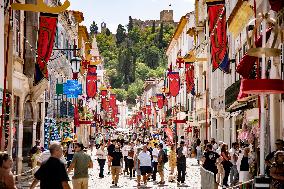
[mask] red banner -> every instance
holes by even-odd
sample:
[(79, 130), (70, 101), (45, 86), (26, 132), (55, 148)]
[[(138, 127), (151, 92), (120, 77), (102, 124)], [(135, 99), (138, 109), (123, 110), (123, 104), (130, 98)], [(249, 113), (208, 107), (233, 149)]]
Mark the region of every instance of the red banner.
[(157, 94), (156, 96), (158, 100), (157, 102), (159, 110), (160, 109), (162, 109), (164, 105), (165, 98), (163, 94)]
[(103, 110), (108, 111), (107, 95), (107, 90), (102, 90), (101, 93), (101, 106)]
[(186, 87), (187, 93), (191, 93), (192, 90), (194, 86), (194, 65), (195, 64), (191, 63), (186, 62), (185, 66), (186, 82)]
[(79, 112), (78, 107), (79, 106), (75, 105), (74, 110), (74, 123), (75, 127), (79, 127), (80, 126), (79, 123)]
[(211, 45), (211, 53), (212, 59), (211, 57), (213, 71), (214, 71), (218, 68), (219, 68), (225, 72), (229, 72), (229, 63), (227, 50), (226, 19), (226, 15), (225, 6), (223, 2), (218, 2), (220, 3), (208, 3), (209, 28), (210, 37)]
[(114, 109), (116, 106), (116, 94), (110, 94), (109, 100), (109, 104), (112, 109)]
[(177, 64), (179, 69), (183, 67), (182, 65), (184, 64), (184, 59), (181, 57), (180, 57), (176, 59), (176, 64)]
[(169, 91), (171, 95), (171, 96), (175, 97), (179, 94), (180, 86), (180, 80), (179, 73), (177, 72), (170, 72), (168, 73), (169, 85)]
[(173, 142), (173, 133), (171, 129), (169, 128), (165, 128), (165, 132), (169, 139), (172, 144)]
[(53, 48), (57, 25), (57, 21), (58, 15), (52, 14), (42, 13), (40, 14), (39, 23), (38, 41), (37, 46), (37, 55), (38, 55), (37, 59), (35, 75), (35, 83), (37, 83), (43, 78), (48, 78), (47, 62), (49, 61)]
[(97, 70), (96, 66), (90, 66), (89, 65), (87, 74), (86, 79), (87, 82), (86, 85), (87, 96), (90, 98), (94, 98), (96, 94), (97, 90), (97, 77), (96, 68)]

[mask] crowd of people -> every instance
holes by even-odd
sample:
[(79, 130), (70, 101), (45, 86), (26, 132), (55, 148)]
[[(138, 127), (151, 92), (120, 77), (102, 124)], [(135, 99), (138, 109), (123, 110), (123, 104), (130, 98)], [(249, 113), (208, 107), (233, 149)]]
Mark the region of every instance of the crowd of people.
[[(210, 142), (206, 141), (203, 143), (198, 139), (189, 146), (184, 140), (180, 140), (178, 146), (163, 140), (161, 136), (154, 135), (141, 141), (139, 137), (134, 139), (109, 137), (108, 140), (102, 139), (94, 150), (94, 143), (90, 140), (89, 149), (91, 153), (87, 153), (87, 148), (81, 143), (77, 143), (70, 141), (65, 144), (53, 141), (51, 142), (48, 150), (44, 150), (36, 140), (36, 145), (31, 149), (31, 156), (34, 174), (34, 179), (30, 187), (32, 189), (40, 182), (40, 188), (44, 189), (51, 188), (58, 188), (69, 189), (69, 175), (73, 169), (72, 184), (74, 189), (88, 189), (89, 174), (88, 170), (94, 167), (92, 159), (96, 159), (99, 165), (98, 178), (104, 178), (108, 174), (112, 176), (112, 186), (118, 186), (122, 174), (130, 179), (136, 178), (137, 186), (147, 186), (148, 181), (154, 184), (163, 185), (167, 182), (177, 182), (177, 186), (183, 185), (186, 181), (186, 161), (189, 156), (196, 158), (198, 163), (205, 169), (213, 173), (215, 178), (216, 184), (225, 188), (249, 181), (257, 174), (257, 155), (253, 146), (243, 143), (234, 142), (229, 150), (227, 143), (219, 141), (218, 143), (212, 138)], [(284, 188), (284, 141), (279, 139), (275, 141), (276, 150), (268, 154), (265, 159), (266, 163), (266, 175), (271, 177), (271, 188), (277, 189)], [(11, 171), (13, 163), (13, 161), (7, 153), (3, 152), (0, 155), (0, 188), (16, 188), (15, 182)], [(165, 179), (165, 164), (168, 163), (168, 180)], [(188, 154), (188, 149), (192, 150)]]
[[(213, 138), (209, 144), (206, 140), (202, 146), (201, 142), (198, 138), (195, 144), (195, 152), (198, 163), (201, 162), (203, 167), (207, 170), (213, 173), (215, 178), (216, 184), (225, 188), (236, 185), (243, 183), (247, 186), (251, 186), (252, 182), (247, 182), (252, 179), (258, 174), (256, 153), (253, 145), (249, 144), (241, 143), (236, 142), (232, 143), (232, 147), (229, 149), (227, 144), (226, 144), (221, 141), (220, 140), (218, 144)], [(271, 177), (271, 188), (279, 189), (284, 187), (284, 168), (283, 164), (284, 160), (284, 141), (278, 138), (275, 143), (276, 147), (276, 150), (268, 154), (265, 159), (266, 165), (266, 176)]]

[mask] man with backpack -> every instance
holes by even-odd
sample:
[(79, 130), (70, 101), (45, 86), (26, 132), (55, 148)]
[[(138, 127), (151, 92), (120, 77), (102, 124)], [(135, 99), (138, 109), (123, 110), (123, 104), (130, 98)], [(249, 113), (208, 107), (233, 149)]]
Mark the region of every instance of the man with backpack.
[(180, 183), (184, 184), (185, 180), (186, 166), (186, 157), (187, 151), (185, 145), (184, 147), (185, 142), (183, 141), (180, 142), (180, 146), (181, 147), (177, 148), (177, 168), (178, 174), (177, 185), (180, 185)]
[(163, 145), (161, 142), (159, 145), (158, 163), (158, 165), (157, 170), (160, 176), (161, 180), (158, 184), (165, 184), (164, 177), (164, 166), (165, 164), (168, 160), (168, 158), (166, 153), (163, 149)]

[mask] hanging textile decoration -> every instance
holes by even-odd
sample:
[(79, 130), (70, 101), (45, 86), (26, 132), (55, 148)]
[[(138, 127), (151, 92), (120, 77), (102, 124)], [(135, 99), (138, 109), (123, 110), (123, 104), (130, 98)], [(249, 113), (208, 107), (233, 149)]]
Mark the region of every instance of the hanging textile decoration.
[(145, 116), (147, 112), (146, 111), (146, 107), (143, 107), (142, 110), (144, 114)]
[(87, 82), (86, 85), (87, 96), (90, 98), (94, 98), (97, 92), (97, 77), (96, 68), (97, 70), (96, 66), (88, 66), (88, 69), (86, 79)]
[(116, 94), (110, 94), (109, 101), (109, 105), (113, 110), (116, 106)]
[(112, 109), (112, 118), (115, 118), (117, 116), (118, 112), (118, 107), (116, 106), (115, 105)]
[[(252, 71), (254, 67), (255, 63), (257, 59), (257, 57), (250, 56), (246, 53), (242, 58), (237, 66), (236, 72), (240, 74), (244, 79), (248, 79), (249, 78)], [(262, 46), (262, 35), (260, 35), (257, 39), (255, 43), (256, 48), (258, 48)], [(270, 28), (266, 30), (266, 43), (270, 37), (272, 29), (272, 27), (270, 27)]]
[(40, 14), (39, 23), (38, 41), (37, 44), (37, 55), (38, 55), (36, 64), (35, 65), (35, 84), (37, 84), (44, 78), (48, 78), (47, 62), (49, 61), (53, 48), (54, 44), (54, 40), (56, 32), (58, 15), (56, 14), (52, 14), (42, 13)]
[(156, 94), (157, 100), (158, 98), (157, 104), (159, 109), (162, 109), (164, 106), (164, 102), (165, 98), (163, 94)]
[(74, 111), (74, 125), (75, 127), (79, 127), (80, 126), (79, 121), (80, 118), (78, 106), (76, 105), (75, 104)]
[(173, 142), (173, 131), (169, 128), (165, 128), (165, 132), (169, 139), (172, 144)]
[(150, 115), (151, 113), (151, 105), (146, 105), (146, 109), (147, 115)]
[(194, 86), (194, 67), (193, 63), (186, 62), (185, 65), (186, 82), (186, 88), (188, 95), (191, 92)]
[(229, 63), (227, 50), (226, 19), (225, 15), (226, 15), (225, 9), (224, 2), (215, 2), (211, 3), (208, 3), (209, 27), (209, 33), (211, 34), (210, 38), (211, 44), (211, 53), (212, 59), (211, 57), (213, 71), (214, 71), (218, 68), (227, 73), (229, 70)]
[(107, 100), (107, 90), (102, 90), (101, 93), (101, 105), (103, 110), (107, 111), (108, 109), (107, 103), (108, 105)]
[(179, 94), (180, 86), (180, 81), (179, 72), (170, 72), (168, 73), (169, 85), (169, 91), (171, 95), (171, 96), (175, 97)]
[(178, 57), (176, 60), (176, 64), (177, 64), (179, 69), (180, 69), (184, 66), (182, 66), (184, 63), (185, 62), (183, 58), (182, 57)]

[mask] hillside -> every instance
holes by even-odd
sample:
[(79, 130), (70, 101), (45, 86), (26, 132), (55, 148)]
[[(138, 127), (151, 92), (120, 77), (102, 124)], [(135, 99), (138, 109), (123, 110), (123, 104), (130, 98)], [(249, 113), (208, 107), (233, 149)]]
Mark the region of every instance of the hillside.
[[(142, 29), (134, 24), (132, 18), (129, 16), (129, 24), (125, 27), (119, 24), (117, 29), (116, 34), (111, 34), (107, 28), (100, 33), (97, 34), (96, 37), (101, 56), (104, 56), (105, 67), (110, 84), (114, 91), (117, 95), (117, 99), (121, 101), (126, 99), (129, 104), (134, 104), (137, 96), (142, 94), (144, 81), (148, 78), (156, 77), (157, 78), (162, 77), (166, 68), (167, 62), (165, 54), (165, 50), (169, 42), (174, 31), (174, 26), (170, 24), (166, 24), (162, 23), (160, 26), (156, 26), (154, 21), (152, 26), (146, 27)], [(94, 22), (91, 28), (91, 32), (96, 32), (93, 28), (97, 29)]]

